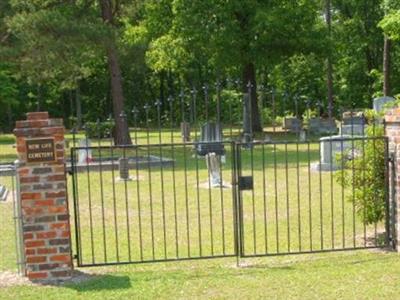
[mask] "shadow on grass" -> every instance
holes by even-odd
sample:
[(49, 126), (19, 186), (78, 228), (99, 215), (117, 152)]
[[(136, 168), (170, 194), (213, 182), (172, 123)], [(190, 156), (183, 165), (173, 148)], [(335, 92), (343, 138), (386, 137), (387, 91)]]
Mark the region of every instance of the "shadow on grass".
[(132, 287), (131, 282), (129, 276), (108, 274), (104, 275), (86, 275), (82, 281), (76, 280), (72, 282), (65, 284), (65, 287), (72, 289), (78, 292), (87, 292), (100, 291), (117, 290), (128, 289)]

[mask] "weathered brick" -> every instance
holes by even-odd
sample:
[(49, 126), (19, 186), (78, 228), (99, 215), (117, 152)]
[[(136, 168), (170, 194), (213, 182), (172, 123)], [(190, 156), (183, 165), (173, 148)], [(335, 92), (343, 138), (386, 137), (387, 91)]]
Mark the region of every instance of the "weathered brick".
[(69, 220), (69, 215), (65, 214), (63, 215), (58, 215), (57, 218), (58, 221), (65, 221)]
[(66, 192), (64, 191), (60, 191), (56, 192), (46, 192), (46, 198), (57, 198), (64, 197), (66, 196)]
[(37, 254), (56, 254), (57, 252), (57, 248), (38, 248), (37, 250)]
[(52, 172), (52, 169), (49, 167), (35, 167), (34, 169), (33, 167), (32, 174), (47, 174)]
[(23, 227), (24, 232), (33, 232), (45, 230), (45, 227), (42, 225), (27, 225)]
[(71, 250), (70, 247), (59, 247), (59, 253), (70, 253)]
[(49, 215), (47, 216), (43, 216), (35, 218), (35, 223), (47, 223), (54, 222), (55, 220), (55, 216), (53, 215)]
[(30, 112), (26, 114), (27, 116), (27, 120), (44, 120), (49, 119), (49, 115), (48, 112)]
[(64, 270), (66, 271), (52, 271), (51, 274), (53, 277), (63, 278), (72, 276), (71, 275), (71, 271)]
[(69, 239), (53, 239), (49, 241), (49, 244), (53, 246), (60, 245), (68, 245), (69, 243)]
[(52, 270), (56, 269), (61, 266), (57, 263), (52, 263), (50, 264), (41, 264), (38, 266), (40, 271), (47, 270)]

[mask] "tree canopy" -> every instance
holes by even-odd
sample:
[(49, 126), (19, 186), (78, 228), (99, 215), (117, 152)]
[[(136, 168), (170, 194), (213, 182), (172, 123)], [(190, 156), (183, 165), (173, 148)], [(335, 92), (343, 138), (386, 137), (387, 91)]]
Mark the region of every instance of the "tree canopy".
[[(176, 96), (184, 86), (198, 88), (217, 79), (228, 78), (241, 79), (243, 93), (248, 91), (247, 84), (252, 83), (251, 103), (258, 108), (257, 85), (287, 93), (289, 99), (281, 111), (288, 114), (293, 113), (293, 97), (307, 99), (311, 104), (322, 103), (326, 110), (328, 103), (327, 74), (331, 73), (334, 113), (349, 107), (371, 107), (372, 98), (383, 93), (383, 77), (384, 33), (393, 41), (390, 50), (391, 95), (399, 94), (399, 61), (400, 17), (398, 1), (380, 0), (357, 1), (353, 0), (331, 0), (328, 7), (325, 0), (274, 0), (270, 1), (252, 0), (245, 1), (235, 0), (113, 0), (45, 1), (3, 0), (0, 6), (0, 105), (8, 108), (0, 118), (1, 130), (11, 130), (10, 121), (19, 118), (28, 110), (48, 110), (51, 114), (65, 118), (70, 126), (78, 119), (85, 121), (108, 118), (111, 111), (118, 122), (122, 110), (128, 112), (134, 107), (142, 108), (146, 104), (152, 104), (159, 98), (163, 104), (169, 96)], [(260, 129), (259, 112), (254, 110), (254, 130)], [(119, 142), (128, 142), (123, 140), (125, 125), (120, 122), (118, 132), (122, 132)], [(331, 15), (330, 28), (326, 22), (327, 8)], [(329, 57), (332, 69), (325, 62)]]

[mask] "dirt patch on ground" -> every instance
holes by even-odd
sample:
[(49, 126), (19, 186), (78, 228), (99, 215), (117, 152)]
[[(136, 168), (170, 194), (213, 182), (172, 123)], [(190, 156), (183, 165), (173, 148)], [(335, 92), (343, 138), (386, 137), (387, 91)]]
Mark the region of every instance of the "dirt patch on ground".
[(16, 273), (10, 272), (4, 271), (6, 272), (0, 272), (0, 288), (5, 287), (15, 286), (26, 285), (32, 285), (32, 283), (25, 277), (21, 276)]
[(60, 286), (68, 284), (77, 284), (91, 280), (102, 276), (102, 274), (86, 273), (79, 271), (75, 270), (71, 279), (66, 280), (58, 282), (40, 283), (34, 283), (28, 280), (28, 278), (12, 272), (6, 271), (0, 272), (0, 288), (6, 287), (17, 286), (26, 285), (24, 286), (45, 285), (49, 285)]

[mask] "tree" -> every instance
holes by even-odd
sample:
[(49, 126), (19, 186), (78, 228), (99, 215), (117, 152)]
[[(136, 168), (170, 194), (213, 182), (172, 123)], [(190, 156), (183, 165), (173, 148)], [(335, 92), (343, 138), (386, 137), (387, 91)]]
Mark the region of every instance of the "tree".
[[(149, 37), (150, 43), (148, 57), (151, 64), (159, 69), (167, 70), (172, 67), (181, 68), (183, 63), (187, 66), (196, 65), (201, 69), (203, 63), (207, 67), (211, 66), (220, 76), (226, 74), (241, 76), (243, 94), (248, 94), (248, 83), (251, 83), (251, 99), (253, 132), (262, 132), (257, 95), (257, 71), (266, 65), (271, 66), (296, 53), (321, 51), (323, 37), (318, 14), (316, 1), (260, 1), (256, 0), (244, 1), (235, 0), (231, 1), (205, 1), (163, 0), (158, 6), (158, 1), (151, 0), (146, 4), (151, 13), (146, 14), (142, 25), (146, 27), (148, 32), (157, 34)], [(154, 30), (154, 24), (161, 24), (165, 15), (168, 26), (161, 26), (162, 30)], [(179, 54), (174, 56), (166, 55), (167, 51)], [(165, 56), (170, 59), (164, 61)], [(244, 97), (245, 102), (249, 97)]]
[(103, 58), (102, 53), (106, 53), (111, 85), (114, 117), (116, 121), (115, 144), (131, 143), (127, 123), (121, 120), (120, 115), (124, 106), (121, 71), (119, 65), (115, 39), (115, 14), (119, 14), (120, 6), (109, 1), (99, 1), (101, 12), (92, 1), (72, 2), (48, 1), (44, 2), (28, 2), (21, 0), (17, 0), (12, 2), (17, 11), (8, 22), (15, 43), (12, 55), (15, 62), (19, 62), (21, 75), (40, 86), (45, 85), (49, 81), (59, 82), (61, 89), (76, 89), (78, 82), (92, 75)]

